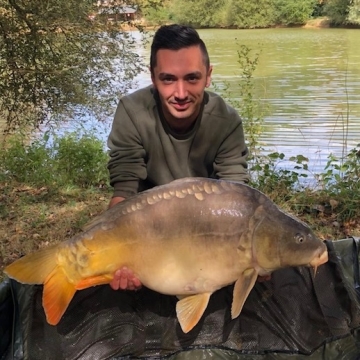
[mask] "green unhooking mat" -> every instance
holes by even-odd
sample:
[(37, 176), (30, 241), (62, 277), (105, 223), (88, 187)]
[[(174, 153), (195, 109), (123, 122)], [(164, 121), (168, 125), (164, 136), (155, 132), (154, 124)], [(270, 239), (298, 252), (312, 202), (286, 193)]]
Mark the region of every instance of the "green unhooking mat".
[(230, 315), (233, 285), (223, 288), (212, 295), (204, 316), (196, 327), (187, 334), (183, 333), (177, 321), (175, 311), (176, 297), (163, 295), (144, 288), (138, 291), (114, 291), (108, 286), (99, 286), (77, 292), (65, 314), (57, 326), (47, 324), (42, 306), (42, 286), (22, 285), (13, 281), (6, 281), (0, 285), (0, 360), (29, 359), (33, 360), (52, 359), (66, 360), (83, 359), (134, 359), (138, 358), (179, 360), (224, 359), (256, 360), (287, 359), (360, 360), (360, 286), (359, 257), (360, 239), (350, 238), (342, 240), (326, 242), (329, 253), (329, 262), (320, 266), (314, 279), (311, 268), (301, 267), (279, 270), (273, 273), (271, 281), (257, 282), (250, 294), (239, 317), (231, 321)]

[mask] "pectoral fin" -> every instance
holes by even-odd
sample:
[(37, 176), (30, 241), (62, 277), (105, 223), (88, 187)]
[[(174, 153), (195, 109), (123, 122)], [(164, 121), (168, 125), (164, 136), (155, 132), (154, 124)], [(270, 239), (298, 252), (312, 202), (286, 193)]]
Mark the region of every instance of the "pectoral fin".
[(181, 327), (184, 333), (188, 333), (198, 323), (206, 308), (210, 299), (211, 293), (202, 293), (204, 294), (199, 294), (187, 296), (178, 301), (176, 305), (176, 310), (178, 319)]
[(247, 269), (236, 282), (234, 287), (231, 314), (232, 319), (236, 318), (240, 313), (246, 300), (256, 281), (258, 274), (255, 269)]

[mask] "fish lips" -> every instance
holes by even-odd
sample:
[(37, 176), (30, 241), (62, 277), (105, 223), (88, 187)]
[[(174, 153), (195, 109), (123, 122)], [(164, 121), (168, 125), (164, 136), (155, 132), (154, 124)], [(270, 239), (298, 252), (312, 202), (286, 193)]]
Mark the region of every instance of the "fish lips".
[(310, 266), (314, 268), (319, 266), (327, 262), (328, 260), (328, 252), (325, 246), (325, 249), (317, 254), (315, 256), (310, 262), (309, 265)]
[(325, 244), (323, 242), (324, 248), (323, 246), (323, 251), (319, 251), (315, 256), (309, 263), (308, 266), (311, 266), (314, 270), (314, 277), (315, 277), (317, 272), (317, 268), (321, 265), (325, 264), (328, 260), (328, 252)]

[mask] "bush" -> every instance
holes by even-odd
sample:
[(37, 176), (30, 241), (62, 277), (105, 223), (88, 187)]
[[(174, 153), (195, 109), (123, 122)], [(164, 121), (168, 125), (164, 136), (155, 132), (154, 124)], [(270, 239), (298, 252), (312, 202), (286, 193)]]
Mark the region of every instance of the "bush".
[(57, 138), (54, 145), (55, 155), (54, 159), (60, 177), (64, 179), (67, 183), (71, 183), (80, 187), (96, 185), (107, 183), (108, 179), (107, 164), (108, 156), (104, 149), (104, 144), (92, 134), (86, 134), (79, 138), (76, 133), (69, 133), (62, 137)]
[(301, 25), (305, 23), (310, 19), (314, 11), (317, 1), (311, 0), (275, 0), (275, 5), (277, 17), (277, 23), (285, 25)]
[(21, 135), (11, 137), (0, 151), (0, 176), (4, 179), (13, 179), (21, 183), (45, 185), (49, 185), (55, 180), (51, 150), (46, 147), (47, 139), (46, 137), (36, 140), (29, 144), (27, 140)]
[(107, 164), (108, 156), (104, 148), (104, 143), (92, 134), (84, 135), (80, 137), (75, 133), (69, 133), (62, 137), (56, 137), (53, 143), (49, 145), (49, 134), (46, 133), (43, 138), (30, 142), (21, 136), (15, 136), (10, 139), (3, 148), (0, 153), (0, 177), (4, 179), (12, 179), (25, 184), (37, 186), (52, 186), (73, 185), (81, 187), (90, 186), (95, 186), (107, 183), (108, 179)]

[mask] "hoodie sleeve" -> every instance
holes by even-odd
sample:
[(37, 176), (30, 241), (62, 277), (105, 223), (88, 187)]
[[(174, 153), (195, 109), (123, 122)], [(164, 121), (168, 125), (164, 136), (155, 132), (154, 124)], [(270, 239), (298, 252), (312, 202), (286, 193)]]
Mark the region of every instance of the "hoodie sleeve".
[(145, 150), (142, 142), (141, 137), (135, 124), (134, 125), (135, 114), (128, 110), (123, 101), (121, 99), (117, 108), (108, 141), (109, 153), (110, 159), (108, 163), (108, 167), (110, 179), (110, 183), (114, 188), (114, 196), (128, 197), (138, 192), (139, 184), (140, 180), (146, 179), (147, 175), (145, 160)]
[(218, 149), (214, 163), (214, 171), (217, 178), (228, 180), (234, 180), (249, 183), (249, 175), (247, 171), (247, 164), (248, 150), (245, 141), (242, 123), (240, 117), (236, 114), (237, 119), (232, 124), (227, 135), (223, 140)]

